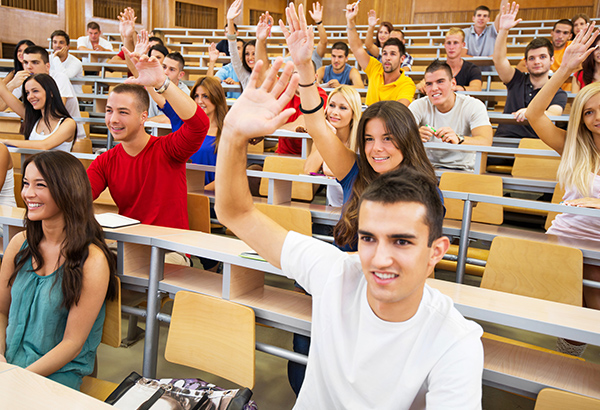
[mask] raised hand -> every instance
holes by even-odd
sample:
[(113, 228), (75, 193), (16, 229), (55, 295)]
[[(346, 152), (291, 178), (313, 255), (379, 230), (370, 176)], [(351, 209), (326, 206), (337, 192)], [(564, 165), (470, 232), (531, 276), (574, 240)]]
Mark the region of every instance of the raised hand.
[(256, 36), (257, 40), (264, 41), (269, 37), (271, 33), (271, 29), (274, 22), (273, 17), (267, 11), (260, 16), (259, 21), (256, 28)]
[(348, 27), (351, 28), (355, 25), (354, 21), (358, 13), (358, 2), (356, 2), (346, 6), (346, 18), (348, 23), (352, 23), (352, 25), (348, 24)]
[(131, 77), (126, 80), (125, 83), (135, 84), (157, 88), (159, 88), (164, 84), (166, 77), (164, 70), (162, 66), (156, 57), (149, 57), (145, 54), (141, 54), (136, 52), (131, 53), (127, 48), (123, 47), (123, 50), (126, 56), (131, 60), (138, 72), (138, 78)]
[(575, 37), (571, 44), (566, 49), (564, 53), (561, 68), (563, 67), (570, 72), (576, 70), (587, 57), (598, 48), (598, 45), (592, 47), (599, 34), (597, 29), (594, 33), (595, 22), (592, 22), (585, 30), (581, 30)]
[(23, 70), (16, 72), (13, 78), (7, 85), (8, 90), (12, 92), (15, 89), (21, 87), (23, 83), (31, 74), (24, 70)]
[(120, 14), (117, 18), (119, 21), (119, 30), (122, 38), (125, 39), (130, 37), (135, 31), (135, 22), (137, 18), (135, 15), (135, 11), (130, 7), (126, 7)]
[(240, 15), (242, 11), (242, 0), (235, 0), (231, 5), (227, 13), (227, 22), (232, 21)]
[(270, 134), (283, 125), (291, 115), (295, 112), (293, 108), (283, 109), (293, 97), (298, 84), (298, 75), (291, 76), (293, 69), (293, 64), (286, 64), (279, 79), (277, 79), (277, 74), (282, 64), (282, 58), (277, 58), (273, 64), (260, 88), (257, 88), (257, 82), (263, 61), (257, 61), (250, 78), (249, 84), (228, 113), (225, 119), (222, 136), (223, 140), (241, 138), (247, 141), (259, 137)]
[(209, 59), (210, 62), (216, 62), (220, 55), (220, 53), (218, 49), (216, 48), (216, 44), (213, 42), (212, 42), (209, 47), (208, 51)]
[(68, 56), (68, 52), (69, 48), (67, 45), (54, 53), (54, 56), (58, 57), (61, 61), (64, 61)]
[(322, 22), (323, 20), (323, 8), (320, 4), (319, 2), (315, 2), (314, 4), (313, 2), (313, 10), (308, 10), (308, 12), (315, 23)]
[(314, 34), (311, 28), (307, 27), (306, 19), (302, 3), (298, 7), (298, 14), (295, 9), (293, 2), (286, 9), (286, 15), (289, 26), (289, 30), (280, 19), (279, 24), (285, 37), (289, 52), (293, 60), (296, 65), (306, 64), (311, 61), (314, 45)]
[(513, 2), (512, 5), (510, 3), (501, 6), (500, 12), (500, 16), (498, 26), (499, 30), (509, 30), (516, 26), (522, 19), (515, 20), (519, 9), (519, 5), (515, 2)]
[(368, 14), (368, 26), (371, 27), (375, 27), (379, 21), (379, 20), (376, 16), (376, 14), (375, 10), (370, 10)]
[(142, 29), (138, 35), (137, 38), (138, 36), (137, 42), (135, 46), (134, 52), (140, 54), (140, 55), (145, 54), (147, 54), (150, 47), (149, 42), (149, 37), (148, 32), (144, 29)]

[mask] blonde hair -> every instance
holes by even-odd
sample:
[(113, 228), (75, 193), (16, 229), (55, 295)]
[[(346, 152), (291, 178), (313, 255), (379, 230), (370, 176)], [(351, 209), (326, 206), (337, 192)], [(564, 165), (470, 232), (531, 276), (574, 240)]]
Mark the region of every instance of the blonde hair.
[(344, 97), (352, 111), (352, 118), (350, 124), (350, 133), (348, 141), (348, 146), (353, 152), (357, 152), (358, 147), (356, 135), (357, 135), (358, 126), (362, 112), (362, 105), (360, 95), (354, 87), (347, 85), (341, 85), (331, 91), (328, 97), (328, 102), (334, 95), (339, 94)]
[(568, 125), (564, 147), (557, 175), (559, 183), (565, 188), (574, 188), (581, 196), (591, 196), (592, 182), (594, 177), (600, 168), (600, 153), (594, 142), (593, 136), (583, 120), (583, 115), (585, 106), (589, 100), (600, 92), (600, 83), (593, 83), (581, 89), (574, 100)]
[(465, 40), (465, 34), (463, 30), (461, 28), (457, 27), (451, 27), (448, 31), (445, 37), (447, 37), (451, 35), (460, 35), (462, 39), (463, 43)]

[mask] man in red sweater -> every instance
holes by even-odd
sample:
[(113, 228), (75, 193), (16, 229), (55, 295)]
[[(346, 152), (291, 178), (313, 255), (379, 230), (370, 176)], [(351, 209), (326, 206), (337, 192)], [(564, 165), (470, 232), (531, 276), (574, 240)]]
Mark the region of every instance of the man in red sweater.
[[(170, 83), (161, 65), (156, 58), (126, 51), (140, 73), (138, 77), (116, 87), (107, 99), (105, 122), (114, 139), (120, 144), (96, 158), (87, 170), (95, 200), (107, 186), (122, 215), (140, 220), (143, 224), (189, 229), (187, 205), (186, 162), (201, 146), (209, 127), (209, 119), (203, 110), (188, 96), (176, 86)], [(154, 87), (156, 92), (163, 95), (184, 122), (179, 130), (163, 137), (154, 137), (145, 132), (144, 125), (148, 115), (149, 97), (143, 86)]]

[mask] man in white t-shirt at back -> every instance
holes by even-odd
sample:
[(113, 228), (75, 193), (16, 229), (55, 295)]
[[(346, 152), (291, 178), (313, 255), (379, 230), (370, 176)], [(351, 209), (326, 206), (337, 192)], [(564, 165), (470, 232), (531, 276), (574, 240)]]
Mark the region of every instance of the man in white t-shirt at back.
[[(114, 50), (110, 42), (101, 36), (101, 32), (100, 27), (98, 23), (92, 21), (88, 23), (87, 28), (87, 36), (82, 36), (77, 39), (77, 49), (87, 51), (114, 51)], [(90, 62), (90, 59), (88, 57), (84, 57), (82, 62)], [(106, 58), (102, 58), (97, 60), (97, 61), (101, 62), (107, 60)]]
[(282, 63), (278, 58), (260, 88), (256, 88), (257, 72), (253, 73), (249, 85), (227, 115), (219, 144), (216, 175), (216, 210), (219, 220), (269, 262), (298, 283), (312, 295), (312, 340), (305, 379), (294, 409), (339, 409), (346, 408), (383, 409), (476, 409), (481, 408), (481, 382), (483, 366), (482, 329), (476, 324), (467, 320), (454, 308), (452, 300), (426, 284), (426, 280), (448, 248), (450, 242), (442, 235), (443, 207), (435, 183), (408, 167), (386, 173), (370, 184), (361, 197), (358, 221), (358, 255), (349, 255), (332, 245), (310, 237), (287, 231), (255, 208), (248, 186), (246, 171), (247, 146), (250, 140), (274, 132), (292, 114), (292, 110), (281, 111), (294, 94), (298, 81), (295, 77), (285, 89), (293, 68), (288, 63), (278, 81), (275, 77)]
[[(22, 84), (27, 77), (33, 74), (48, 74), (53, 78), (57, 85), (63, 102), (70, 115), (75, 118), (80, 116), (79, 103), (74, 89), (67, 75), (60, 71), (54, 70), (50, 72), (49, 54), (43, 47), (37, 46), (31, 46), (24, 50), (23, 57), (23, 63), (24, 71), (17, 73), (12, 81), (6, 87), (18, 98), (22, 98)], [(77, 139), (85, 138), (85, 131), (81, 123), (77, 123)], [(1, 100), (0, 110), (6, 110), (5, 102)]]

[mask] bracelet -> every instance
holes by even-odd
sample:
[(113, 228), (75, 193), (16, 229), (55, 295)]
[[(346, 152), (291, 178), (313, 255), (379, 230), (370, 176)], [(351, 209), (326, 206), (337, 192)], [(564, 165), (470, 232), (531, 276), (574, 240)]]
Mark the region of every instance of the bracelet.
[(317, 80), (315, 79), (312, 83), (308, 84), (298, 84), (299, 87), (307, 88), (317, 84)]
[(163, 94), (166, 90), (170, 84), (171, 82), (169, 78), (170, 77), (166, 77), (165, 81), (161, 87), (157, 89), (158, 88), (154, 88), (155, 92), (158, 94)]
[(321, 109), (324, 105), (324, 100), (321, 96), (320, 98), (320, 102), (318, 105), (318, 106), (311, 110), (306, 110), (302, 108), (302, 103), (299, 107), (299, 111), (303, 114), (311, 114), (315, 113)]
[(315, 22), (315, 25), (319, 25), (322, 24), (322, 21), (318, 21), (320, 22)]

